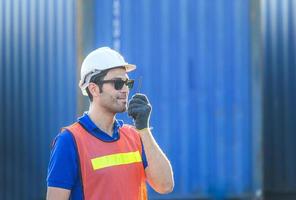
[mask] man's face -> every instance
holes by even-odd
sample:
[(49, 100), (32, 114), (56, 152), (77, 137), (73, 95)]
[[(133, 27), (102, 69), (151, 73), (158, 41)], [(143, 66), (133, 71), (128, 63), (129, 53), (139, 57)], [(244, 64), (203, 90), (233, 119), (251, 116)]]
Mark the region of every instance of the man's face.
[[(121, 112), (125, 112), (127, 109), (127, 105), (129, 92), (129, 88), (125, 85), (123, 85), (122, 89), (118, 90), (115, 89), (114, 84), (114, 83), (110, 82), (112, 83), (104, 83), (102, 86), (102, 93), (99, 94), (99, 98), (98, 102), (107, 112), (111, 112), (115, 114)], [(128, 79), (128, 77), (125, 69), (123, 68), (116, 68), (108, 71), (108, 72), (104, 78), (104, 80), (113, 80), (120, 79), (124, 80)]]

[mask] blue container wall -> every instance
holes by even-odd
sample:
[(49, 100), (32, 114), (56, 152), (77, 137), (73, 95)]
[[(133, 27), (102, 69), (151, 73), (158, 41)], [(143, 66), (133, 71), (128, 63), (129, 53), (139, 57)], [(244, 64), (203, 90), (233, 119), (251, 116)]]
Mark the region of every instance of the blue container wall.
[[(260, 145), (258, 141), (261, 133), (252, 117), (261, 115), (260, 104), (255, 107), (259, 109), (254, 109), (253, 105), (254, 95), (260, 95), (252, 89), (259, 86), (252, 78), (254, 74), (252, 66), (251, 43), (250, 3), (246, 1), (208, 1), (204, 0), (196, 1), (145, 1), (115, 1), (95, 1), (96, 7), (94, 48), (107, 45), (120, 50), (128, 62), (137, 64), (138, 69), (129, 76), (137, 80), (142, 77), (142, 87), (136, 85), (134, 92), (140, 91), (147, 94), (153, 106), (151, 121), (153, 128), (154, 136), (172, 163), (175, 175), (175, 188), (173, 193), (166, 196), (160, 196), (150, 190), (150, 199), (167, 198), (195, 198), (202, 197), (217, 198), (254, 196), (256, 192), (260, 195), (261, 184)], [(124, 114), (118, 116), (131, 123), (130, 119)]]
[(68, 124), (76, 118), (76, 38), (75, 34), (76, 30), (76, 4), (74, 0), (65, 1), (53, 0), (49, 1), (41, 0), (5, 0), (0, 2), (0, 67), (1, 84), (0, 91), (1, 104), (0, 109), (1, 117), (0, 146), (1, 150), (0, 163), (0, 199), (18, 200), (23, 199), (44, 199), (46, 188), (46, 175), (51, 141), (58, 132), (60, 127)]
[(265, 139), (264, 148), (265, 159), (264, 164), (264, 181), (266, 196), (269, 199), (296, 199), (296, 159), (295, 155), (296, 149), (295, 143), (296, 139), (295, 131), (296, 129), (295, 119), (296, 121), (296, 109), (295, 105), (296, 99), (296, 57), (296, 36), (296, 2), (293, 0), (287, 0), (283, 1), (279, 0), (269, 1), (264, 0), (262, 3), (262, 17), (265, 59), (264, 80), (264, 135)]

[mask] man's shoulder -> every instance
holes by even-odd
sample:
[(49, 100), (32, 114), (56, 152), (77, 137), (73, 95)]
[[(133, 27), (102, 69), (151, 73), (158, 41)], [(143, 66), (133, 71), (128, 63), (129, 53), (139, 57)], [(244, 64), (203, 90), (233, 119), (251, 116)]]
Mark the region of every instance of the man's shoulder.
[(73, 137), (71, 132), (67, 129), (63, 129), (54, 139), (52, 146), (54, 147), (58, 145), (59, 146), (72, 146), (74, 143)]
[(138, 133), (137, 129), (133, 126), (128, 124), (123, 124), (121, 128), (121, 130), (124, 130), (126, 132), (130, 132), (134, 134), (138, 134)]
[(128, 137), (132, 137), (137, 139), (141, 138), (140, 137), (138, 130), (133, 126), (128, 124), (125, 124), (121, 127), (120, 132), (123, 134)]
[(67, 140), (74, 139), (71, 137), (73, 137), (71, 132), (67, 129), (63, 129), (57, 136), (57, 137), (62, 139), (63, 140)]
[(47, 186), (62, 188), (71, 190), (75, 185), (77, 180), (76, 178), (78, 175), (78, 162), (76, 149), (72, 135), (69, 130), (65, 129), (58, 134), (55, 138), (51, 151), (50, 159), (48, 167)]

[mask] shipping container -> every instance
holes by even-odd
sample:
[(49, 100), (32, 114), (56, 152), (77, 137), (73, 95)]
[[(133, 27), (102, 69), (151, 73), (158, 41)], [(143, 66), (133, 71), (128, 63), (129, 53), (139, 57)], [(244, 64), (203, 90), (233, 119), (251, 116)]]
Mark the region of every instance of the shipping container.
[(296, 199), (296, 158), (295, 156), (296, 148), (295, 144), (296, 138), (295, 132), (296, 128), (296, 109), (295, 105), (296, 99), (296, 62), (295, 58), (296, 54), (296, 2), (293, 0), (272, 0), (262, 0), (261, 4), (262, 10), (262, 26), (263, 28), (262, 35), (264, 43), (264, 67), (264, 105), (263, 109), (264, 121), (263, 123), (264, 129), (264, 190), (266, 199), (275, 199), (279, 200), (286, 199)]
[[(251, 0), (247, 1), (191, 0), (134, 1), (128, 0), (70, 0), (66, 1), (24, 0), (0, 0), (0, 74), (1, 78), (0, 95), (1, 102), (0, 111), (0, 150), (2, 154), (0, 160), (0, 199), (44, 199), (46, 191), (46, 176), (51, 142), (61, 127), (71, 124), (84, 111), (88, 109), (88, 99), (82, 96), (78, 87), (80, 67), (83, 58), (93, 49), (103, 46), (109, 46), (121, 52), (128, 62), (136, 64), (138, 69), (129, 76), (137, 81), (132, 93), (141, 92), (148, 96), (153, 107), (151, 122), (154, 136), (172, 163), (175, 180), (175, 187), (173, 193), (166, 195), (159, 195), (149, 188), (149, 199), (262, 199), (264, 194), (264, 199), (296, 199), (296, 166), (294, 136), (296, 111), (294, 107), (296, 82), (295, 77), (295, 18), (296, 2), (292, 0)], [(117, 116), (129, 124), (133, 121), (124, 113)]]
[[(254, 55), (252, 50), (259, 48), (260, 37), (256, 37), (259, 33), (259, 1), (188, 1), (167, 0), (159, 1), (122, 1), (118, 0), (110, 1), (97, 0), (93, 2), (95, 13), (93, 30), (89, 30), (94, 36), (87, 49), (91, 50), (101, 46), (110, 46), (120, 51), (125, 57), (127, 61), (138, 66), (137, 70), (129, 75), (139, 83), (131, 93), (141, 92), (147, 94), (153, 106), (151, 124), (155, 138), (172, 163), (175, 179), (175, 189), (170, 195), (159, 195), (149, 189), (150, 199), (191, 199), (204, 198), (213, 199), (242, 198), (249, 199), (261, 196), (262, 182), (261, 121), (261, 79), (259, 67), (261, 57)], [(129, 123), (133, 123), (125, 113), (117, 116)], [(90, 14), (84, 12), (84, 24), (88, 21)], [(82, 104), (81, 110), (88, 108)]]
[(1, 80), (0, 95), (1, 102), (0, 109), (1, 117), (0, 146), (1, 150), (0, 163), (0, 200), (33, 200), (45, 198), (47, 168), (50, 149), (50, 142), (59, 131), (59, 128), (68, 124), (76, 118), (77, 103), (76, 96), (77, 89), (76, 66), (76, 1), (72, 0), (65, 1), (53, 0), (49, 1), (43, 0), (5, 0), (0, 2), (0, 71)]

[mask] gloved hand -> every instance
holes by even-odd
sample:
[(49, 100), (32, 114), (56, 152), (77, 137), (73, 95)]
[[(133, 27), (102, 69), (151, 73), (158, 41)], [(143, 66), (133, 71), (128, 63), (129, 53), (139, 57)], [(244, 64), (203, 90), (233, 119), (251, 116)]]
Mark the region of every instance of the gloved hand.
[(138, 94), (133, 95), (130, 101), (129, 100), (128, 111), (128, 115), (132, 117), (134, 120), (135, 127), (139, 130), (149, 127), (149, 121), (152, 108), (147, 98), (144, 94), (136, 93)]

